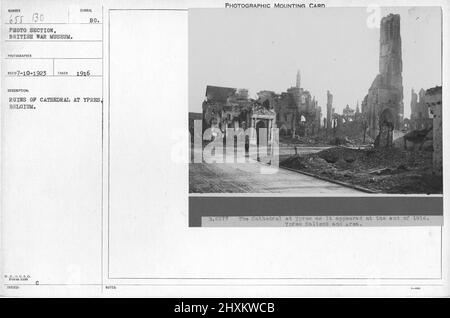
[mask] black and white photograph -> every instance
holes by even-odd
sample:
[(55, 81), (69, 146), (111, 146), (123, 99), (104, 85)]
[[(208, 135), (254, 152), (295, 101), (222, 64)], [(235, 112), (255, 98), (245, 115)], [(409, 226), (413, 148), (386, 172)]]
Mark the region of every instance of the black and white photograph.
[(189, 171), (189, 193), (274, 193), (307, 195), (348, 194), (442, 194), (442, 28), (440, 7), (380, 7), (328, 8), (313, 10), (256, 10), (189, 9), (189, 128), (191, 144)]
[(164, 313), (209, 315), (217, 313), (281, 313), (299, 309), (296, 297), (449, 297), (449, 277), (448, 170), (450, 130), (446, 127), (450, 114), (441, 104), (449, 102), (450, 4), (449, 0), (323, 0), (319, 1), (175, 0), (1, 0), (0, 127), (0, 298), (51, 297), (76, 298), (156, 298), (149, 306), (150, 313), (160, 307)]

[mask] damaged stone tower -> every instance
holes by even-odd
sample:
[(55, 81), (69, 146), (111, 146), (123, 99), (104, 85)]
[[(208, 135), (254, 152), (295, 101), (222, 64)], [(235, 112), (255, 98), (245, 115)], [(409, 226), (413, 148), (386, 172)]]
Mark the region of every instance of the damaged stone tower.
[(400, 29), (400, 15), (396, 14), (391, 14), (382, 18), (380, 28), (379, 73), (373, 82), (368, 92), (367, 99), (366, 116), (371, 137), (376, 138), (375, 146), (380, 147), (388, 147), (392, 145), (393, 141), (394, 130), (399, 130), (403, 122), (403, 112), (404, 114), (403, 99), (402, 70), (402, 55)]
[(329, 92), (331, 91), (327, 91), (327, 112), (326, 125), (327, 131), (331, 131), (330, 130), (332, 127), (331, 122), (332, 124), (332, 111), (333, 95)]

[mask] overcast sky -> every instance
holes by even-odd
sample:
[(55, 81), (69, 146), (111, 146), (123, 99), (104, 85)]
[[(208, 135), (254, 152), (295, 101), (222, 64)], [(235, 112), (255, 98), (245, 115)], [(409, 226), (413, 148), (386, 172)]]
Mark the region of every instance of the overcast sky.
[[(213, 85), (248, 89), (253, 98), (259, 90), (272, 90), (279, 93), (295, 85), (297, 68), (301, 71), (302, 87), (310, 91), (316, 98), (322, 108), (322, 116), (326, 115), (326, 91), (330, 90), (334, 96), (333, 105), (340, 113), (347, 103), (354, 108), (358, 99), (360, 104), (378, 71), (379, 41), (379, 28), (368, 27), (367, 20), (370, 15), (365, 8), (327, 8), (321, 9), (195, 9), (189, 10), (189, 112), (200, 112), (205, 93), (206, 85)], [(410, 116), (411, 89), (429, 88), (441, 84), (441, 12), (439, 7), (394, 7), (381, 9), (381, 17), (391, 13), (398, 13), (401, 17), (401, 25), (405, 118)]]

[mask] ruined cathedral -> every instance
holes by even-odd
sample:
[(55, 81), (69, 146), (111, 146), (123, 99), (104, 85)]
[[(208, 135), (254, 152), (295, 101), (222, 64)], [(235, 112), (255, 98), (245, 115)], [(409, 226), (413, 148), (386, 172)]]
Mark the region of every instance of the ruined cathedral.
[(380, 28), (379, 74), (377, 75), (369, 89), (362, 103), (362, 111), (368, 123), (368, 132), (371, 137), (375, 139), (375, 146), (382, 147), (387, 146), (391, 146), (394, 138), (395, 131), (400, 130), (403, 123), (403, 116), (404, 112), (403, 101), (402, 68), (402, 52), (400, 30), (400, 16), (397, 14), (391, 14), (382, 18)]
[[(301, 87), (301, 76), (300, 71), (297, 71), (296, 85), (279, 94), (269, 90), (264, 90), (257, 92), (255, 99), (249, 97), (248, 90), (235, 88), (212, 86), (208, 85), (206, 88), (205, 99), (202, 106), (203, 129), (214, 127), (220, 129), (224, 134), (227, 128), (254, 128), (257, 130), (260, 128), (266, 128), (268, 132), (268, 138), (269, 142), (273, 138), (271, 128), (279, 128), (280, 134), (294, 136), (305, 136), (316, 133), (319, 130), (321, 122), (321, 109), (318, 105), (318, 103), (308, 90)], [(249, 138), (256, 140), (253, 136)]]
[(296, 86), (287, 89), (287, 91), (280, 94), (270, 93), (274, 102), (273, 101), (274, 108), (277, 114), (277, 125), (280, 130), (280, 134), (284, 135), (301, 136), (306, 136), (314, 134), (319, 130), (321, 122), (321, 108), (316, 100), (309, 91), (301, 87), (301, 76), (300, 71), (297, 71)]
[[(278, 128), (281, 136), (300, 139), (304, 142), (315, 139), (330, 143), (338, 143), (347, 139), (362, 140), (363, 143), (372, 142), (374, 147), (381, 148), (394, 146), (406, 148), (406, 142), (423, 145), (431, 137), (436, 144), (441, 138), (431, 136), (433, 126), (440, 127), (439, 109), (433, 113), (426, 101), (426, 92), (423, 88), (417, 93), (412, 89), (411, 96), (411, 119), (404, 119), (402, 64), (402, 45), (399, 14), (389, 14), (381, 19), (379, 41), (379, 70), (361, 104), (361, 112), (358, 101), (355, 110), (348, 105), (343, 108), (342, 114), (338, 114), (333, 106), (333, 93), (326, 91), (326, 105), (324, 117), (322, 122), (322, 110), (314, 96), (306, 89), (302, 87), (301, 74), (297, 72), (295, 85), (280, 93), (269, 90), (258, 91), (254, 99), (249, 97), (248, 90), (213, 86), (207, 86), (202, 115), (204, 129), (215, 127), (225, 132), (226, 128), (256, 128), (265, 128), (269, 131), (267, 139), (271, 140), (271, 128)], [(437, 143), (434, 148), (441, 149)]]

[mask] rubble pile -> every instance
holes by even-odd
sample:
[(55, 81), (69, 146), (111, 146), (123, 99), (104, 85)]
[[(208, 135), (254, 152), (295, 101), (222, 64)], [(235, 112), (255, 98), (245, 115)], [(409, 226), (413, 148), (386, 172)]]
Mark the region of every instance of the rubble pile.
[(334, 135), (327, 135), (325, 131), (324, 131), (312, 136), (296, 136), (295, 138), (283, 136), (280, 136), (280, 143), (292, 144), (322, 146), (328, 146), (332, 145), (337, 146), (343, 145), (356, 147), (366, 145), (372, 144), (374, 140), (369, 136), (367, 134), (364, 141), (363, 131), (351, 134), (345, 134), (340, 132)]
[(432, 153), (427, 151), (410, 151), (393, 148), (379, 148), (357, 149), (339, 146), (331, 148), (312, 154), (291, 156), (280, 163), (281, 166), (309, 173), (332, 180), (344, 182), (366, 188), (375, 192), (388, 193), (442, 193), (442, 177), (433, 175), (432, 170)]

